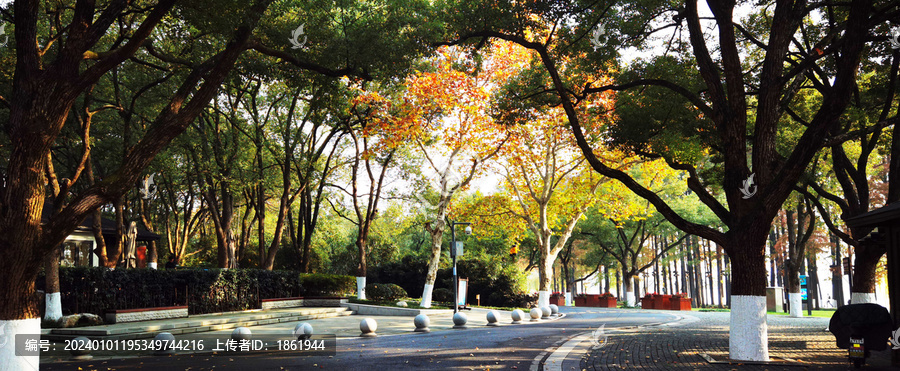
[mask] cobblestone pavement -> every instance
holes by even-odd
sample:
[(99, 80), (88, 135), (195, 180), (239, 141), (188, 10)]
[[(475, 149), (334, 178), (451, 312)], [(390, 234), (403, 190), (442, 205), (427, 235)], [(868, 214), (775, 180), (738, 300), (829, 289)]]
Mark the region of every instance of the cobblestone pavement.
[[(837, 348), (831, 333), (826, 330), (828, 318), (792, 318), (785, 316), (768, 316), (770, 356), (775, 362), (763, 365), (750, 365), (739, 363), (727, 363), (729, 312), (692, 312), (674, 325), (625, 329), (618, 331), (606, 331), (607, 343), (590, 351), (581, 361), (581, 370), (698, 370), (702, 369), (727, 370), (843, 370), (851, 368), (846, 358), (847, 350)], [(898, 369), (890, 367), (890, 351), (873, 352), (864, 369), (875, 370)], [(703, 355), (710, 358), (717, 363), (710, 363)]]

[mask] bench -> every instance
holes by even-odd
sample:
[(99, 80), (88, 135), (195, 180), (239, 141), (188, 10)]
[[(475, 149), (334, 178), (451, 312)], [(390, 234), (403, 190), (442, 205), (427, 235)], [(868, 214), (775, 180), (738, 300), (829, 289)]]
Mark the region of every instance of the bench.
[(188, 317), (188, 306), (170, 306), (168, 307), (158, 307), (130, 309), (122, 309), (106, 310), (104, 319), (107, 324), (111, 324), (142, 321), (175, 318), (184, 318)]

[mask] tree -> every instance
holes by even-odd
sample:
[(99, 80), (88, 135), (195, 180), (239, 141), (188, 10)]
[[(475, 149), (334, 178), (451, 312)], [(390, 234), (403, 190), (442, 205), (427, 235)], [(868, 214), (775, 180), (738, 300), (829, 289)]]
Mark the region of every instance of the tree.
[[(900, 59), (895, 52), (891, 53), (886, 50), (881, 53), (886, 60), (882, 64), (870, 63), (863, 65), (858, 88), (861, 99), (849, 107), (848, 112), (840, 122), (836, 132), (844, 137), (853, 138), (850, 142), (833, 141), (815, 170), (798, 188), (809, 199), (813, 202), (831, 232), (854, 249), (856, 253), (851, 290), (851, 303), (866, 303), (875, 302), (875, 272), (879, 261), (886, 252), (884, 244), (863, 243), (859, 241), (871, 232), (873, 228), (847, 227), (842, 229), (839, 223), (863, 214), (874, 208), (900, 200), (900, 188), (894, 178), (900, 174), (900, 164), (893, 154), (900, 153), (900, 142), (895, 135), (887, 136), (882, 125), (887, 121), (892, 107), (896, 106), (896, 91), (900, 73)], [(830, 212), (828, 205), (834, 205), (841, 213)], [(883, 186), (889, 180), (889, 186)]]
[[(564, 248), (576, 225), (596, 198), (595, 192), (604, 180), (586, 168), (584, 159), (577, 153), (568, 131), (559, 116), (553, 117), (552, 113), (527, 126), (520, 126), (513, 129), (509, 145), (504, 148), (501, 165), (504, 170), (507, 190), (516, 203), (510, 212), (523, 221), (538, 242), (539, 295), (538, 306), (549, 306), (552, 267), (559, 253)], [(551, 240), (556, 235), (556, 242)]]
[(505, 128), (497, 124), (490, 115), (492, 91), (520, 65), (515, 63), (525, 50), (509, 43), (492, 49), (483, 63), (476, 63), (476, 55), (468, 54), (458, 48), (441, 48), (431, 60), (429, 70), (416, 73), (407, 79), (402, 114), (410, 116), (411, 125), (387, 125), (379, 127), (379, 131), (391, 141), (410, 143), (414, 151), (424, 157), (424, 168), (434, 173), (433, 185), (437, 192), (436, 197), (429, 197), (426, 192), (416, 191), (418, 200), (426, 209), (424, 226), (431, 239), (431, 254), (420, 306), (428, 308), (431, 304), (432, 292), (437, 275), (448, 214), (455, 194), (466, 189), (488, 160), (495, 156), (506, 141)]
[[(883, 22), (885, 15), (898, 11), (895, 3), (876, 6), (871, 1), (857, 0), (844, 4), (821, 3), (809, 6), (804, 2), (780, 1), (769, 7), (757, 9), (741, 23), (734, 20), (736, 1), (707, 2), (713, 17), (701, 20), (697, 2), (687, 1), (675, 7), (663, 2), (642, 7), (618, 7), (606, 2), (554, 7), (535, 7), (522, 3), (466, 3), (465, 11), (455, 12), (449, 28), (456, 34), (444, 45), (504, 38), (536, 51), (540, 57), (539, 69), (547, 76), (533, 88), (536, 95), (547, 91), (566, 112), (578, 144), (591, 167), (599, 173), (619, 181), (652, 204), (677, 228), (720, 244), (733, 261), (730, 342), (730, 358), (740, 360), (768, 360), (765, 308), (765, 243), (771, 222), (818, 151), (825, 145), (850, 101), (869, 32)], [(672, 209), (663, 199), (624, 172), (614, 169), (596, 155), (589, 138), (591, 127), (583, 124), (577, 108), (586, 96), (617, 91), (617, 127), (631, 136), (618, 136), (622, 145), (650, 158), (664, 158), (673, 168), (688, 171), (687, 186), (721, 221), (727, 230), (723, 231), (689, 220)], [(640, 47), (648, 43), (653, 32), (666, 32), (674, 44), (663, 52), (677, 54), (677, 59), (663, 54), (648, 63), (633, 63), (611, 84), (579, 78), (577, 71), (563, 68), (563, 61), (581, 60), (592, 72), (614, 57), (613, 48), (628, 43)], [(807, 115), (799, 115), (789, 109), (797, 91), (805, 85), (824, 90), (822, 102)], [(603, 45), (591, 45), (588, 37), (600, 22), (619, 31)], [(700, 172), (696, 148), (714, 155), (716, 165), (711, 172)], [(803, 125), (802, 134), (785, 138), (780, 129), (793, 121)], [(812, 15), (828, 19), (828, 26), (813, 29), (803, 22)], [(591, 46), (605, 49), (599, 53), (589, 53)], [(720, 189), (725, 203), (710, 188)], [(884, 121), (885, 126), (897, 120), (895, 116)], [(710, 38), (707, 30), (715, 30), (715, 38)], [(745, 63), (749, 57), (762, 63)]]
[[(671, 228), (664, 218), (655, 212), (647, 201), (635, 195), (618, 183), (605, 184), (599, 192), (604, 202), (596, 206), (589, 215), (587, 224), (582, 227), (584, 234), (590, 236), (590, 240), (619, 263), (625, 297), (625, 301), (628, 306), (635, 306), (636, 300), (634, 283), (640, 274), (656, 264), (664, 254), (681, 245), (688, 235), (676, 236), (667, 229)], [(662, 161), (657, 160), (634, 165), (628, 171), (631, 176), (653, 186), (661, 196), (666, 198), (682, 210), (686, 207), (685, 196), (676, 194), (672, 186), (679, 173), (668, 168)], [(659, 249), (652, 245), (653, 237), (672, 237), (671, 241), (665, 239)], [(647, 247), (653, 251), (645, 251)]]
[[(0, 220), (0, 259), (8, 272), (0, 280), (0, 287), (8, 296), (0, 306), (0, 321), (22, 321), (5, 334), (8, 341), (17, 333), (36, 333), (40, 324), (36, 319), (37, 309), (32, 297), (35, 279), (41, 263), (88, 214), (101, 205), (119, 197), (140, 179), (141, 172), (164, 146), (182, 131), (216, 92), (220, 83), (243, 50), (268, 1), (251, 3), (225, 48), (183, 82), (182, 88), (173, 95), (170, 103), (158, 116), (153, 126), (124, 161), (119, 171), (72, 197), (70, 202), (44, 223), (40, 222), (45, 200), (44, 171), (51, 146), (61, 130), (76, 98), (109, 71), (130, 58), (141, 46), (176, 2), (169, 0), (145, 9), (131, 9), (127, 1), (114, 1), (102, 10), (95, 9), (94, 2), (79, 1), (71, 13), (71, 25), (64, 30), (55, 30), (67, 40), (57, 50), (52, 61), (34, 40), (38, 40), (39, 1), (17, 1), (14, 5), (17, 60), (12, 90), (16, 92), (8, 102), (9, 114), (6, 127), (10, 146), (0, 206), (4, 212)], [(133, 11), (145, 15), (126, 41), (112, 45), (99, 44), (110, 27), (123, 13)], [(37, 369), (37, 357), (15, 357), (11, 350), (0, 353), (0, 363), (19, 369)], [(110, 47), (108, 52), (93, 51), (97, 47)], [(82, 69), (85, 59), (95, 61)]]
[[(270, 48), (252, 35), (272, 0), (262, 0), (245, 3), (206, 1), (183, 2), (175, 15), (176, 0), (161, 0), (152, 5), (122, 0), (104, 2), (100, 8), (94, 1), (79, 0), (72, 4), (46, 3), (47, 9), (42, 10), (42, 1), (17, 0), (12, 7), (15, 17), (15, 46), (16, 62), (12, 80), (1, 90), (12, 99), (2, 99), (7, 109), (4, 143), (4, 181), (0, 187), (0, 261), (5, 272), (0, 279), (0, 288), (7, 296), (0, 306), (0, 322), (15, 324), (2, 335), (3, 343), (12, 343), (16, 333), (38, 333), (37, 307), (33, 299), (35, 277), (46, 257), (91, 213), (101, 206), (120, 198), (143, 178), (143, 173), (157, 154), (186, 129), (205, 108), (242, 54), (249, 49), (286, 61), (295, 68), (333, 77), (353, 75), (371, 78), (372, 74), (397, 68), (402, 70), (410, 55), (415, 56), (422, 47), (416, 32), (393, 32), (409, 25), (411, 12), (398, 12), (401, 16), (384, 18), (385, 22), (371, 27), (346, 24), (333, 28), (367, 35), (384, 34), (379, 43), (360, 41), (358, 47), (347, 49), (346, 34), (337, 33), (327, 53), (296, 56)], [(130, 63), (147, 63), (141, 58), (154, 58), (157, 63), (181, 66), (177, 87), (164, 93), (165, 104), (155, 113), (145, 133), (137, 139), (118, 167), (108, 172), (106, 177), (81, 190), (67, 189), (56, 197), (66, 201), (55, 215), (42, 222), (41, 217), (47, 195), (45, 170), (49, 153), (65, 125), (75, 101), (111, 71)], [(37, 369), (38, 357), (15, 357), (10, 346), (0, 350), (0, 363), (12, 369)], [(163, 46), (187, 46), (185, 54), (162, 52)], [(45, 13), (58, 20), (68, 20), (69, 24), (39, 19)], [(402, 6), (427, 11), (423, 3), (409, 3)], [(176, 31), (151, 37), (156, 29), (162, 27)], [(331, 9), (321, 9), (322, 18), (331, 19)], [(174, 39), (185, 34), (190, 42)], [(369, 58), (377, 52), (381, 58)], [(367, 5), (353, 4), (368, 10)]]
[(390, 112), (390, 103), (376, 91), (367, 91), (359, 87), (353, 87), (352, 91), (359, 94), (352, 100), (343, 119), (344, 130), (350, 140), (350, 145), (353, 149), (352, 156), (347, 162), (350, 166), (349, 172), (350, 184), (345, 188), (332, 183), (331, 186), (339, 189), (350, 198), (349, 212), (340, 210), (332, 202), (332, 209), (341, 217), (355, 225), (357, 231), (354, 242), (357, 252), (357, 267), (355, 272), (357, 280), (357, 298), (366, 299), (365, 292), (369, 235), (372, 223), (378, 215), (378, 207), (387, 178), (388, 169), (392, 166), (398, 147), (394, 144), (377, 135), (378, 122), (383, 121), (398, 123)]
[(633, 283), (634, 279), (640, 274), (657, 263), (663, 253), (667, 252), (678, 246), (683, 242), (687, 235), (682, 235), (670, 243), (666, 243), (660, 251), (653, 251), (649, 258), (643, 251), (649, 244), (652, 236), (659, 231), (665, 220), (659, 217), (651, 219), (635, 216), (635, 219), (623, 220), (607, 219), (608, 225), (612, 227), (600, 228), (594, 235), (594, 241), (606, 252), (614, 257), (620, 264), (627, 306), (635, 306), (635, 289)]
[(789, 300), (789, 309), (791, 317), (803, 317), (801, 289), (799, 276), (801, 268), (805, 263), (807, 244), (815, 229), (816, 221), (810, 202), (801, 197), (795, 205), (796, 212), (789, 210), (785, 210), (785, 221), (787, 233), (787, 258), (784, 263), (784, 268), (786, 277)]

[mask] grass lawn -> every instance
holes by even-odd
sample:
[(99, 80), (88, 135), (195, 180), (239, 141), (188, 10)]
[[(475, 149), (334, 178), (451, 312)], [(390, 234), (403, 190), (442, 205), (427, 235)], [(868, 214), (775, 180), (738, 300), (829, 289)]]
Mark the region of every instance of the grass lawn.
[[(823, 309), (819, 310), (813, 310), (811, 317), (831, 318), (835, 311), (835, 309)], [(730, 312), (730, 310), (725, 308), (694, 308), (691, 310), (702, 312)], [(768, 311), (767, 314), (772, 315), (787, 315), (790, 313), (779, 313), (771, 311)], [(809, 316), (807, 311), (805, 309), (802, 314), (805, 316)]]
[[(834, 309), (823, 309), (819, 310), (812, 310), (812, 317), (831, 318), (836, 310)], [(788, 313), (776, 313), (771, 311), (767, 314), (774, 315), (788, 315)], [(805, 309), (803, 312), (803, 316), (809, 316), (807, 311)]]
[[(372, 305), (391, 307), (406, 308), (417, 309), (446, 309), (451, 307), (448, 305), (444, 306), (439, 303), (433, 303), (432, 308), (425, 308), (418, 305), (419, 301), (401, 300), (390, 302), (386, 302), (370, 300), (362, 300), (354, 298), (348, 299), (349, 303)], [(396, 303), (400, 301), (406, 301), (408, 305), (405, 307), (398, 306)]]

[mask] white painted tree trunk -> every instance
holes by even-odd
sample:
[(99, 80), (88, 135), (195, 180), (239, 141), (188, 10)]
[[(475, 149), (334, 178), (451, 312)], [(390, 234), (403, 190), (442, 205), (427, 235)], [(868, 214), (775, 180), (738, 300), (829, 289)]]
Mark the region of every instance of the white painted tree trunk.
[(32, 318), (34, 319), (14, 320), (0, 320), (0, 370), (35, 371), (39, 370), (39, 356), (15, 356), (15, 334), (40, 334), (40, 318)]
[(803, 317), (802, 298), (802, 293), (789, 293), (789, 316), (798, 318)]
[(154, 270), (158, 269), (158, 267), (157, 262), (149, 262), (147, 266), (150, 269), (154, 269)]
[(732, 304), (730, 317), (729, 356), (733, 360), (754, 361), (769, 361), (767, 335), (766, 308), (766, 296), (759, 296), (731, 295)]
[(60, 292), (56, 292), (52, 293), (45, 293), (45, 311), (44, 320), (49, 321), (58, 321), (62, 317), (61, 302), (61, 297)]
[(574, 306), (573, 304), (573, 300), (572, 293), (570, 292), (566, 292), (565, 295), (565, 305), (568, 306)]
[(636, 301), (635, 296), (633, 291), (627, 291), (626, 290), (625, 295), (626, 306), (633, 307), (636, 305)]
[(425, 308), (430, 308), (431, 306), (432, 301), (433, 285), (429, 284), (425, 284), (424, 287), (422, 296), (422, 300), (420, 306), (424, 307)]
[(876, 303), (876, 297), (875, 293), (855, 292), (851, 292), (851, 304), (870, 303)]
[(542, 308), (545, 307), (549, 307), (550, 304), (549, 300), (550, 296), (550, 292), (548, 291), (539, 291), (538, 294), (539, 294), (538, 301), (538, 307)]
[(357, 283), (357, 298), (361, 300), (366, 300), (365, 291), (366, 281), (366, 277), (362, 276), (364, 277), (356, 277)]

